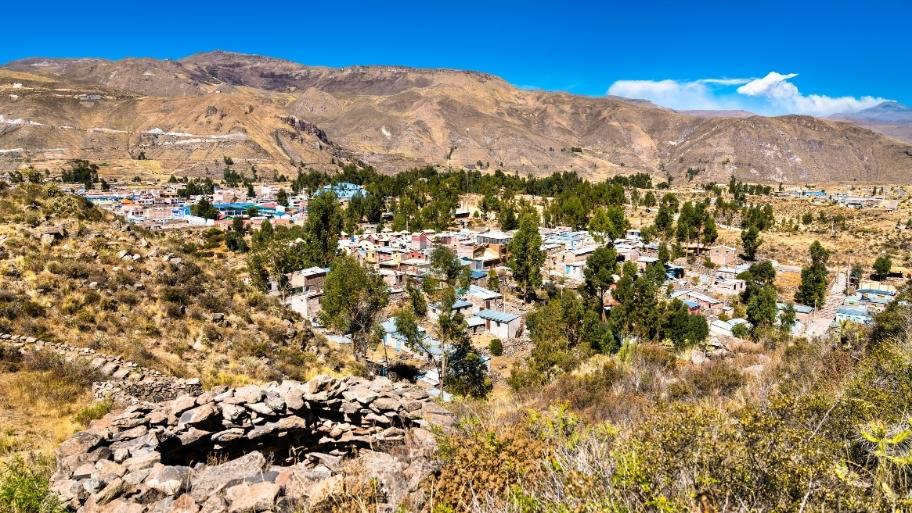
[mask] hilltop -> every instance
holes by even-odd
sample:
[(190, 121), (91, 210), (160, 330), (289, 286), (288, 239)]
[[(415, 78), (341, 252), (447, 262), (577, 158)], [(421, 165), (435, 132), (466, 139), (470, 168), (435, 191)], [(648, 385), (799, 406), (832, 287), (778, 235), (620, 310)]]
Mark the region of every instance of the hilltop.
[(7, 170), (27, 162), (54, 167), (58, 162), (78, 157), (101, 161), (119, 172), (213, 174), (223, 156), (288, 175), (299, 166), (332, 171), (341, 162), (361, 161), (388, 173), (423, 165), (505, 170), (540, 175), (570, 169), (592, 179), (640, 171), (658, 175), (683, 176), (689, 168), (698, 170), (702, 179), (723, 181), (733, 174), (745, 180), (798, 182), (815, 181), (905, 181), (912, 166), (912, 146), (847, 122), (802, 116), (771, 117), (677, 112), (644, 102), (611, 97), (591, 97), (520, 89), (495, 76), (477, 72), (392, 66), (314, 67), (266, 57), (212, 51), (178, 60), (26, 59), (0, 67), (0, 165)]
[(895, 138), (905, 142), (912, 142), (912, 109), (902, 104), (892, 101), (887, 101), (870, 108), (853, 113), (836, 114), (830, 118), (834, 119), (848, 121), (872, 130)]

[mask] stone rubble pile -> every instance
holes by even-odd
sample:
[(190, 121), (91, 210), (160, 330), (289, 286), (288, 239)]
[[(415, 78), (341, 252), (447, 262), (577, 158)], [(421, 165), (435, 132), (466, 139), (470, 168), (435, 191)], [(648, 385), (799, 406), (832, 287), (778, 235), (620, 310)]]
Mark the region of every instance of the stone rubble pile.
[(231, 389), (221, 388), (156, 404), (138, 403), (108, 415), (63, 443), (57, 450), (57, 468), (50, 485), (71, 510), (83, 513), (124, 513), (310, 511), (345, 487), (352, 464), (381, 488), (384, 511), (393, 511), (403, 499), (420, 493), (422, 483), (438, 469), (432, 458), (436, 442), (431, 429), (447, 429), (453, 426), (454, 417), (415, 386), (378, 378), (371, 381), (350, 377), (339, 380), (320, 375), (306, 383), (291, 381)]
[(125, 405), (143, 401), (150, 402), (159, 402), (172, 399), (184, 394), (199, 395), (202, 391), (200, 380), (195, 378), (183, 379), (166, 375), (153, 369), (144, 368), (137, 364), (119, 357), (102, 354), (90, 348), (80, 348), (61, 343), (48, 342), (32, 337), (4, 333), (0, 335), (0, 341), (24, 353), (31, 351), (49, 351), (58, 355), (66, 361), (83, 361), (108, 379), (93, 384), (93, 392), (96, 399), (112, 399), (115, 405)]

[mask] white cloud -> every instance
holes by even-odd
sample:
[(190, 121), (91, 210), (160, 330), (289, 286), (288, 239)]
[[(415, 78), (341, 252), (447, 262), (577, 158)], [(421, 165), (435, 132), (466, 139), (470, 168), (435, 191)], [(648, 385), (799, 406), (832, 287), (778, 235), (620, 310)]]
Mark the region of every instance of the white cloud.
[(875, 106), (888, 99), (870, 96), (856, 97), (833, 97), (816, 94), (805, 95), (790, 81), (799, 75), (794, 73), (786, 74), (771, 72), (761, 78), (712, 78), (687, 81), (667, 80), (620, 80), (612, 84), (607, 93), (611, 95), (648, 100), (660, 105), (679, 110), (724, 110), (739, 109), (765, 114), (804, 114), (824, 117), (838, 113), (854, 112)]
[(607, 93), (616, 96), (648, 100), (660, 105), (679, 110), (696, 109), (716, 109), (720, 108), (710, 89), (708, 82), (702, 81), (683, 82), (667, 79), (658, 81), (646, 80), (620, 80), (612, 84)]
[(766, 98), (785, 112), (821, 116), (828, 116), (833, 114), (855, 112), (878, 105), (888, 99), (867, 96), (858, 98), (849, 96), (839, 97), (833, 97), (815, 94), (803, 95), (795, 85), (789, 81), (798, 75), (793, 73), (784, 75), (776, 72), (770, 72), (765, 77), (748, 82), (737, 89), (738, 94)]

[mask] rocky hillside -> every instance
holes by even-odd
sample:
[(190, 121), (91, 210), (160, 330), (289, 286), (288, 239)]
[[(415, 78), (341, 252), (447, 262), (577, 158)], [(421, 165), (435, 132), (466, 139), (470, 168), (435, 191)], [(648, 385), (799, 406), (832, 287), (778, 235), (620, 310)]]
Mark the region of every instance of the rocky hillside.
[(77, 59), (73, 60), (30, 59), (11, 63), (0, 69), (0, 167), (10, 168), (26, 161), (49, 164), (77, 156), (105, 162), (115, 169), (192, 173), (218, 172), (221, 156), (286, 173), (299, 163), (318, 169), (330, 169), (336, 161), (361, 160), (389, 173), (418, 165), (469, 166), (541, 174), (570, 169), (592, 178), (637, 171), (680, 176), (689, 168), (701, 168), (701, 179), (726, 180), (733, 173), (744, 179), (795, 182), (857, 180), (906, 181), (912, 169), (912, 147), (849, 123), (805, 117), (718, 116), (675, 112), (649, 104), (610, 97), (596, 98), (518, 89), (494, 76), (472, 72), (380, 66), (340, 68), (311, 67), (271, 58), (217, 52), (195, 55), (178, 61)]
[(77, 197), (61, 193), (54, 184), (30, 185), (0, 191), (0, 332), (92, 349), (101, 355), (117, 356), (169, 375), (199, 377), (208, 385), (292, 377), (305, 378), (316, 372), (343, 364), (308, 330), (301, 328), (299, 317), (272, 298), (244, 284), (244, 258), (223, 250), (224, 243), (208, 231), (164, 235), (147, 232), (128, 225)]

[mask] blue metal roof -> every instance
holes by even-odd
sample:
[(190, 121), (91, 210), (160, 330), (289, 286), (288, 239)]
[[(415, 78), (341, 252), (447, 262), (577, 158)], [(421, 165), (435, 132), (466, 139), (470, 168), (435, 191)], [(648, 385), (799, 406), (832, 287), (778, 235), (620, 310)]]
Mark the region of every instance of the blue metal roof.
[(473, 305), (468, 301), (463, 299), (459, 299), (454, 302), (451, 309), (456, 310), (465, 308), (469, 308)]
[(480, 311), (475, 315), (483, 319), (490, 320), (503, 323), (507, 323), (511, 322), (515, 320), (519, 317), (518, 315), (506, 312), (501, 312), (488, 309), (485, 309)]
[(845, 307), (840, 307), (837, 312), (838, 313), (844, 315), (850, 316), (867, 317), (871, 317), (866, 309), (861, 309)]
[(470, 285), (467, 294), (477, 296), (485, 300), (490, 299), (497, 299), (502, 297), (500, 293), (495, 291), (490, 290), (479, 286), (474, 285)]
[(866, 288), (864, 289), (859, 289), (855, 292), (862, 294), (875, 294), (880, 295), (891, 296), (894, 294), (892, 291), (885, 289), (874, 289)]

